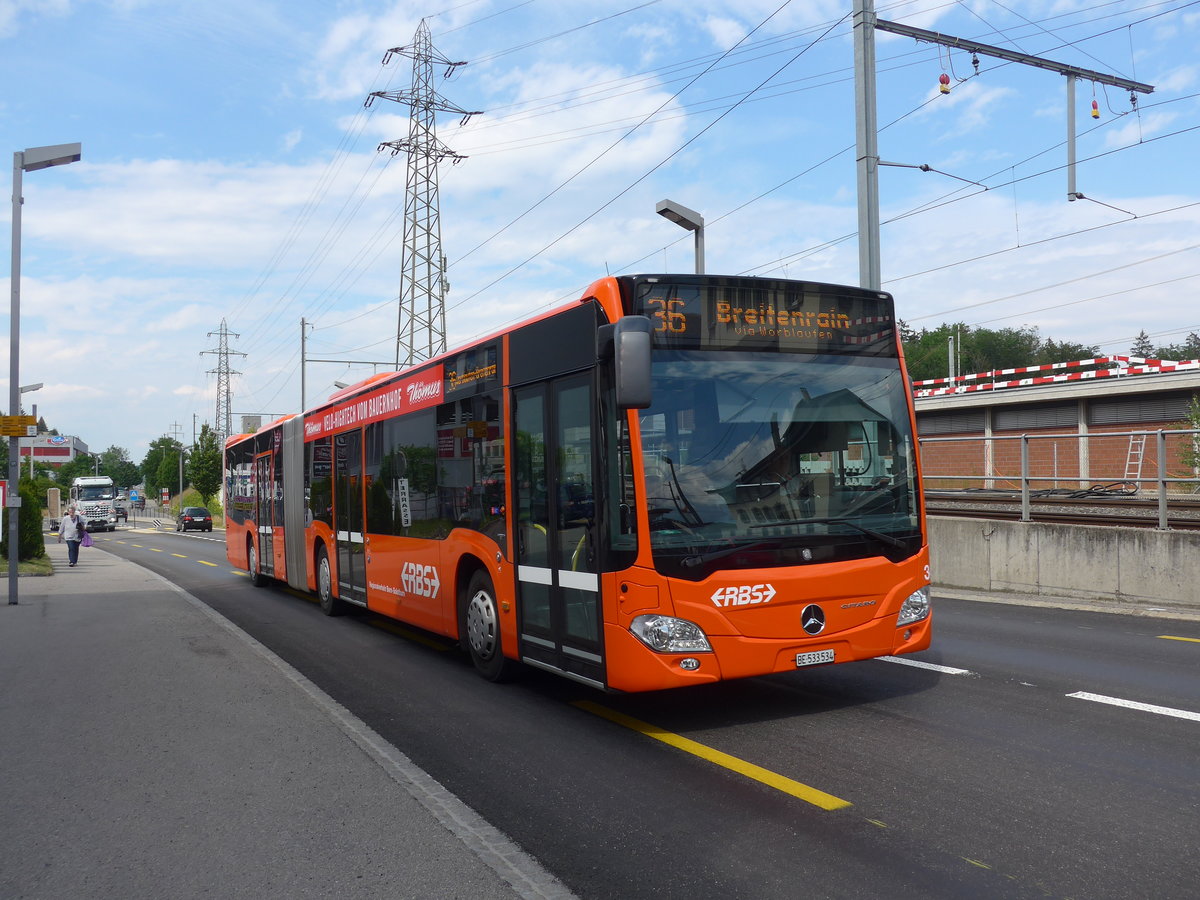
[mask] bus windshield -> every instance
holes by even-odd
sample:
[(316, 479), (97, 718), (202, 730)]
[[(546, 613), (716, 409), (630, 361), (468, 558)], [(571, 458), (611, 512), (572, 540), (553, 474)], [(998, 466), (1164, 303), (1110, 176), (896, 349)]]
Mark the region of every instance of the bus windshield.
[(656, 567), (661, 573), (697, 581), (725, 567), (797, 565), (881, 556), (897, 562), (918, 552), (922, 544), (914, 475), (916, 468), (903, 379), (898, 359), (830, 354), (657, 349), (652, 370), (654, 403), (640, 414), (652, 548)]

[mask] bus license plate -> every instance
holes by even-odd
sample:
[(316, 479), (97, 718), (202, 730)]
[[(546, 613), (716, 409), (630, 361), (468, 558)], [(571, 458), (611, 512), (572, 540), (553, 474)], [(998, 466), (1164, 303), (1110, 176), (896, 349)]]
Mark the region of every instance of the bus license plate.
[(826, 649), (817, 651), (798, 653), (796, 656), (796, 667), (802, 667), (835, 662), (835, 651), (832, 649)]

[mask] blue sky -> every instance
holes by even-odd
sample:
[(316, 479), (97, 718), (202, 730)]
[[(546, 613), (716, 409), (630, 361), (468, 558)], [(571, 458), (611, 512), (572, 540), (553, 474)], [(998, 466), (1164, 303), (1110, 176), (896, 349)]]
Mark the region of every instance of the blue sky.
[[(443, 246), (448, 262), (447, 328), (452, 346), (570, 297), (604, 272), (691, 270), (690, 235), (653, 213), (656, 202), (668, 197), (705, 214), (707, 271), (858, 283), (851, 0), (446, 0), (442, 3), (330, 0), (0, 0), (0, 130), (7, 151), (79, 140), (83, 162), (24, 176), (21, 382), (46, 385), (26, 398), (50, 424), (100, 450), (116, 444), (140, 462), (151, 440), (172, 432), (190, 444), (193, 426), (214, 418), (217, 331), (223, 318), (234, 333), (233, 413), (283, 414), (300, 407), (300, 319), (311, 322), (309, 357), (384, 361), (394, 356), (406, 159), (375, 151), (377, 144), (408, 135), (404, 107), (381, 101), (363, 109), (369, 91), (409, 88), (412, 63), (401, 55), (381, 66), (385, 49), (410, 44), (422, 16), (445, 57), (470, 63), (435, 85), (444, 98), (481, 116), (439, 118), (439, 139), (468, 159), (439, 171)], [(1143, 0), (915, 0), (876, 4), (879, 17), (1153, 84), (1134, 110), (1125, 91), (1077, 83), (1078, 189), (1087, 200), (1066, 201), (1066, 80), (1058, 74), (981, 57), (977, 74), (969, 54), (878, 33), (880, 156), (901, 165), (880, 170), (882, 279), (910, 325), (1036, 326), (1045, 337), (1101, 345), (1101, 352), (1124, 353), (1143, 328), (1161, 345), (1200, 330), (1200, 56), (1200, 2)], [(308, 402), (372, 372), (371, 366), (309, 363)], [(951, 94), (937, 92), (941, 73), (951, 76)]]

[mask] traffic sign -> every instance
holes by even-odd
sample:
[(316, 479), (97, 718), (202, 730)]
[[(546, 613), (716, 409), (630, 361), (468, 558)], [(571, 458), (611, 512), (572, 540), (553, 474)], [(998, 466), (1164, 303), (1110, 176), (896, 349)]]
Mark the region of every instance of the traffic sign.
[(25, 416), (0, 416), (0, 436), (13, 437), (37, 437), (37, 419), (33, 416), (27, 415)]

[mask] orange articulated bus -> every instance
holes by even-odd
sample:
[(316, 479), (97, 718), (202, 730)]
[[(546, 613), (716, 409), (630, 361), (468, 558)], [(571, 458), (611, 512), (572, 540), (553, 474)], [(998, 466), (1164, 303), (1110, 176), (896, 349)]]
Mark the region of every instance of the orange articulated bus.
[(358, 606), (458, 640), (485, 678), (502, 681), (518, 663), (542, 668), (604, 690), (642, 692), (925, 650), (931, 640), (930, 572), (911, 399), (891, 296), (886, 293), (812, 282), (700, 275), (639, 275), (601, 278), (575, 302), (400, 372), (376, 375), (303, 412), (226, 442), (227, 557), (260, 585), (274, 579), (316, 594), (327, 615)]

